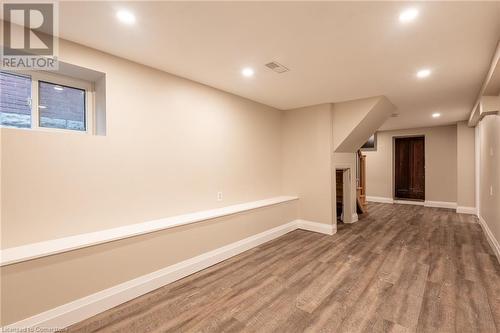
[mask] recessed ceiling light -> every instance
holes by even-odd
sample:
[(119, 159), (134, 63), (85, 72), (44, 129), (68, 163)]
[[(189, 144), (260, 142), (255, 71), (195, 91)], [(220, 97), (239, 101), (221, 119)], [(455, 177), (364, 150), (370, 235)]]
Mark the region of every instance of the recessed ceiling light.
[(402, 12), (399, 17), (400, 22), (405, 23), (412, 21), (418, 16), (419, 12), (414, 8), (410, 8), (412, 9), (408, 9)]
[(432, 116), (434, 118), (438, 118), (442, 115), (439, 113), (433, 113)]
[(119, 10), (116, 15), (117, 17), (122, 23), (129, 24), (129, 25), (135, 23), (136, 19), (133, 13), (130, 12), (125, 10)]
[(243, 76), (248, 77), (252, 77), (254, 74), (254, 70), (251, 68), (247, 67), (243, 69), (242, 70), (241, 72)]
[(416, 75), (417, 75), (418, 78), (423, 78), (427, 77), (431, 74), (431, 70), (429, 69), (421, 69), (423, 70), (419, 70)]

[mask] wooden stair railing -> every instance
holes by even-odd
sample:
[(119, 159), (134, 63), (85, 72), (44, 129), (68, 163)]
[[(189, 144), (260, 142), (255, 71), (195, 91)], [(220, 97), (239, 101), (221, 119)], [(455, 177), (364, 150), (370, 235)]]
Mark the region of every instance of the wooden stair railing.
[(357, 203), (358, 211), (362, 214), (366, 212), (366, 155), (363, 155), (359, 149), (357, 155), (358, 161), (357, 166), (358, 164), (357, 181)]

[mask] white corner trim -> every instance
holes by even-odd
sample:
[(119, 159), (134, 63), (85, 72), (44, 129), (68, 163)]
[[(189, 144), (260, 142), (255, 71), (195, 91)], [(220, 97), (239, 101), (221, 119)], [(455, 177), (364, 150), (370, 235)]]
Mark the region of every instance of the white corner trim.
[(494, 236), (488, 225), (484, 219), (480, 216), (478, 216), (479, 222), (484, 232), (489, 243), (499, 262), (500, 264), (500, 245), (498, 241)]
[(425, 201), (424, 206), (428, 207), (443, 208), (456, 209), (457, 207), (457, 206), (456, 202), (450, 202), (432, 201)]
[(309, 221), (307, 220), (297, 219), (299, 220), (295, 220), (298, 229), (306, 230), (325, 234), (330, 235), (332, 235), (336, 233), (336, 228), (331, 224), (327, 224)]
[(173, 282), (211, 266), (243, 252), (279, 237), (296, 229), (302, 229), (331, 235), (337, 231), (332, 225), (302, 220), (295, 220), (290, 222), (249, 237), (156, 271), (139, 277), (60, 306), (1, 328), (0, 331), (12, 331), (22, 329), (57, 328), (62, 329), (152, 291)]
[(367, 195), (366, 200), (370, 202), (387, 203), (391, 203), (390, 204), (394, 203), (394, 200), (391, 198), (385, 197), (368, 196)]
[(475, 207), (457, 206), (456, 211), (457, 213), (468, 214), (477, 215), (477, 212), (476, 207)]
[(214, 209), (195, 212), (151, 221), (88, 233), (56, 239), (9, 248), (0, 251), (0, 266), (2, 266), (73, 250), (140, 235), (198, 222), (225, 216), (291, 201), (299, 199), (294, 196), (281, 196), (262, 200), (233, 205)]

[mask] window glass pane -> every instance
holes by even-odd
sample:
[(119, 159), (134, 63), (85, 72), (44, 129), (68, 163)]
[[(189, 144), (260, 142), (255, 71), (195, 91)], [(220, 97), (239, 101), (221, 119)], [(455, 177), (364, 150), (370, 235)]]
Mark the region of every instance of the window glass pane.
[(8, 127), (27, 128), (31, 128), (31, 78), (28, 76), (17, 75), (4, 72), (0, 72), (0, 125)]
[(41, 81), (39, 83), (39, 108), (40, 126), (44, 127), (56, 128), (85, 131), (85, 90), (59, 85)]

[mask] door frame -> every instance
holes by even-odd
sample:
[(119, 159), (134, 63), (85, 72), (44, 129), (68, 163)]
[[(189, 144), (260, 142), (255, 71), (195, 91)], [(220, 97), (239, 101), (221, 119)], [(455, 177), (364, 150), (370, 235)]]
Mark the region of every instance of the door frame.
[[(353, 195), (353, 181), (353, 173), (351, 165), (343, 164), (342, 163), (335, 166), (335, 172), (338, 170), (343, 172), (343, 214), (342, 219), (343, 223), (354, 223), (358, 221), (358, 216), (355, 209), (356, 200), (354, 191), (354, 198)], [(335, 224), (338, 218), (336, 215), (336, 195), (335, 198)]]
[[(412, 134), (410, 135), (396, 135), (392, 137), (392, 165), (391, 163), (392, 171), (392, 196), (393, 200), (403, 201), (420, 202), (424, 203), (427, 197), (426, 194), (426, 181), (427, 177), (426, 160), (425, 156), (426, 156), (426, 134)], [(422, 200), (418, 199), (396, 198), (396, 177), (395, 173), (396, 167), (395, 168), (396, 159), (395, 161), (396, 151), (396, 146), (395, 148), (396, 139), (400, 139), (404, 138), (423, 138), (424, 142), (424, 199)]]

